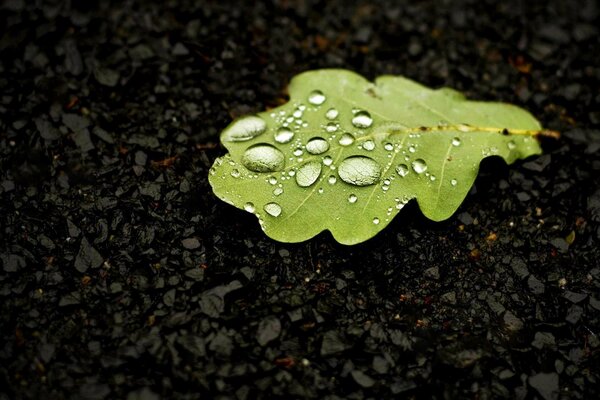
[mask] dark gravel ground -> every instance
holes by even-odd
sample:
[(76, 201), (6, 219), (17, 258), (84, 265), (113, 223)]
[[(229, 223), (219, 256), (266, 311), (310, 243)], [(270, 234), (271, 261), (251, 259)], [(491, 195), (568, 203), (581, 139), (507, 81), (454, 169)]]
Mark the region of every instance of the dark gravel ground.
[[(444, 398), (591, 399), (600, 396), (600, 74), (599, 9), (597, 1), (559, 2), (405, 2), (375, 3), (322, 2), (128, 1), (44, 1), (6, 0), (0, 8), (0, 399), (37, 398), (117, 399), (200, 398), (220, 399), (293, 398)], [(508, 167), (498, 160), (486, 160), (474, 189), (455, 216), (442, 223), (428, 222), (413, 203), (379, 236), (356, 247), (343, 247), (324, 234), (304, 244), (281, 244), (264, 237), (255, 218), (214, 198), (206, 178), (211, 163), (222, 153), (217, 136), (233, 117), (284, 103), (286, 82), (297, 72), (324, 67), (346, 67), (371, 78), (384, 73), (401, 74), (433, 87), (448, 85), (476, 99), (498, 99), (526, 107), (549, 128), (564, 132), (561, 140), (544, 143), (546, 155)]]

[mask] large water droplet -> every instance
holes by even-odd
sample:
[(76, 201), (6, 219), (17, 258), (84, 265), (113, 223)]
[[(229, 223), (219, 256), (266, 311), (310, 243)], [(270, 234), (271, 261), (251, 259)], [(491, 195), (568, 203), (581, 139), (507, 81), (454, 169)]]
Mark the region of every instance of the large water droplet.
[(321, 173), (322, 167), (321, 163), (316, 161), (311, 161), (301, 166), (298, 170), (295, 176), (297, 184), (302, 187), (308, 187), (315, 183), (319, 177)]
[(406, 164), (399, 164), (396, 168), (396, 172), (402, 177), (403, 177), (407, 176), (409, 172), (409, 168), (408, 167)]
[(343, 146), (348, 146), (355, 142), (353, 141), (355, 140), (353, 135), (347, 132), (340, 137), (338, 143)]
[(325, 152), (329, 149), (329, 145), (328, 141), (320, 137), (317, 137), (310, 139), (306, 145), (306, 150), (311, 154), (316, 155), (321, 154)]
[(375, 149), (375, 142), (372, 140), (366, 140), (362, 145), (363, 149), (369, 151), (371, 151)]
[(249, 170), (257, 172), (271, 172), (281, 170), (285, 164), (285, 157), (283, 153), (272, 145), (266, 144), (259, 144), (250, 147), (246, 150), (242, 158), (242, 164)]
[(278, 217), (281, 214), (282, 210), (281, 206), (276, 203), (272, 202), (264, 205), (264, 209), (266, 213), (274, 217)]
[(352, 204), (356, 203), (358, 199), (358, 197), (354, 194), (350, 194), (348, 198), (348, 202)]
[(456, 147), (460, 146), (461, 142), (460, 138), (456, 137), (455, 136), (452, 140), (452, 145)]
[(352, 119), (352, 123), (355, 127), (360, 128), (367, 128), (371, 126), (373, 122), (373, 120), (368, 112), (364, 111), (360, 111), (356, 113)]
[(223, 141), (236, 142), (247, 141), (263, 133), (266, 129), (266, 122), (261, 118), (257, 116), (247, 116), (237, 120), (228, 126), (223, 132), (221, 137)]
[(320, 105), (324, 103), (326, 99), (325, 95), (320, 91), (319, 90), (315, 90), (310, 93), (308, 98), (308, 102), (313, 105)]
[(251, 202), (246, 202), (244, 206), (244, 210), (250, 213), (254, 213), (255, 211), (255, 207), (253, 203)]
[(339, 113), (338, 112), (335, 108), (330, 108), (326, 113), (325, 115), (327, 119), (332, 120), (336, 119)]
[(379, 164), (371, 158), (363, 156), (353, 156), (343, 160), (339, 166), (338, 171), (338, 175), (344, 182), (358, 186), (368, 186), (377, 183), (381, 175), (381, 168)]
[(426, 171), (427, 170), (427, 166), (426, 162), (422, 159), (418, 159), (412, 162), (412, 167), (415, 172), (419, 174), (420, 174)]
[(288, 128), (286, 127), (280, 127), (275, 134), (274, 138), (277, 143), (284, 144), (290, 142), (293, 138), (295, 133)]

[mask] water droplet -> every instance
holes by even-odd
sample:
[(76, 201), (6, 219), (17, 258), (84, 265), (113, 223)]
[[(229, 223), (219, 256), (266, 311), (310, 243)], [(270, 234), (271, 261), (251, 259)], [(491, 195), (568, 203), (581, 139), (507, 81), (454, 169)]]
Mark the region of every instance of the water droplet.
[(410, 153), (415, 153), (416, 149), (417, 148), (413, 145), (410, 145), (408, 149)]
[(241, 177), (239, 176), (241, 175), (238, 169), (233, 169), (231, 172), (231, 176), (235, 178)]
[(461, 141), (458, 137), (454, 137), (452, 140), (452, 145), (456, 147), (460, 146), (461, 142)]
[(338, 125), (334, 122), (329, 122), (326, 126), (326, 130), (328, 133), (332, 133), (337, 131), (338, 127)]
[(435, 181), (436, 179), (437, 178), (433, 175), (430, 175), (430, 179), (431, 181)]
[(323, 164), (326, 166), (331, 166), (333, 162), (333, 159), (329, 156), (325, 156), (323, 159)]
[(358, 199), (356, 195), (354, 194), (350, 194), (348, 198), (348, 202), (352, 204), (356, 203)]
[(316, 161), (311, 161), (301, 166), (298, 170), (295, 177), (298, 185), (302, 187), (308, 187), (315, 183), (319, 177), (321, 173), (322, 167), (320, 163)]
[(324, 103), (326, 99), (325, 95), (320, 91), (319, 90), (315, 90), (310, 93), (308, 98), (308, 102), (313, 105), (320, 105)]
[(409, 168), (408, 167), (406, 164), (399, 164), (396, 168), (396, 172), (402, 177), (403, 177), (407, 176), (409, 172)]
[(297, 109), (293, 112), (292, 117), (293, 115), (293, 117), (298, 119), (302, 117), (303, 113), (301, 110)]
[(353, 135), (347, 132), (340, 137), (338, 143), (343, 146), (348, 146), (355, 142), (353, 141), (355, 140)]
[(516, 148), (516, 143), (512, 140), (507, 143), (508, 150), (512, 150)]
[(353, 156), (343, 160), (339, 166), (338, 173), (339, 176), (344, 182), (358, 186), (367, 186), (372, 185), (378, 182), (381, 174), (381, 167), (376, 161), (371, 158), (362, 156)]
[(457, 185), (457, 181), (456, 179), (452, 179), (450, 182), (452, 186), (456, 186)]
[(261, 118), (257, 116), (247, 116), (237, 120), (228, 126), (223, 132), (221, 137), (223, 141), (236, 142), (247, 141), (261, 134), (265, 131), (267, 126), (265, 121)]
[(281, 214), (282, 210), (281, 206), (276, 203), (273, 202), (265, 204), (264, 209), (266, 213), (274, 217), (278, 217)]
[(306, 150), (311, 154), (316, 155), (321, 154), (325, 152), (329, 149), (329, 145), (328, 141), (320, 137), (317, 137), (310, 139), (306, 145)]
[(285, 157), (283, 153), (272, 145), (266, 144), (259, 144), (250, 147), (246, 150), (242, 158), (242, 164), (248, 169), (255, 172), (271, 172), (281, 170), (285, 164)]
[(284, 144), (289, 142), (293, 139), (294, 135), (294, 132), (290, 130), (291, 129), (284, 127), (280, 127), (275, 134), (274, 138), (277, 143)]
[(364, 150), (371, 151), (375, 149), (375, 142), (371, 140), (368, 140), (364, 142), (362, 146)]
[(273, 194), (276, 196), (278, 196), (282, 194), (284, 190), (282, 190), (284, 189), (280, 187), (273, 189)]
[(376, 225), (378, 225), (380, 222), (379, 218), (375, 217), (373, 220), (373, 223)]
[(389, 143), (386, 143), (384, 146), (385, 150), (390, 151), (392, 151), (394, 148), (393, 144)]
[(328, 178), (328, 183), (332, 185), (335, 184), (337, 180), (335, 176), (334, 177), (333, 175)]
[(336, 119), (339, 113), (338, 112), (335, 108), (330, 108), (326, 113), (325, 115), (327, 119), (332, 120)]
[(459, 124), (457, 127), (458, 130), (462, 132), (468, 132), (470, 130), (470, 126), (466, 124)]
[(244, 206), (244, 210), (250, 213), (254, 213), (255, 211), (255, 207), (253, 203), (249, 202), (246, 202)]
[(427, 170), (427, 166), (426, 162), (422, 159), (418, 159), (414, 161), (411, 163), (413, 169), (416, 173), (420, 174), (426, 171)]
[(367, 128), (371, 126), (373, 122), (373, 120), (368, 112), (364, 111), (360, 111), (356, 113), (352, 119), (352, 123), (355, 127), (360, 128)]
[(302, 155), (303, 154), (303, 150), (301, 148), (297, 148), (293, 151), (293, 155), (298, 157)]
[(277, 178), (272, 176), (270, 178), (269, 176), (268, 182), (272, 185), (278, 184), (277, 183)]

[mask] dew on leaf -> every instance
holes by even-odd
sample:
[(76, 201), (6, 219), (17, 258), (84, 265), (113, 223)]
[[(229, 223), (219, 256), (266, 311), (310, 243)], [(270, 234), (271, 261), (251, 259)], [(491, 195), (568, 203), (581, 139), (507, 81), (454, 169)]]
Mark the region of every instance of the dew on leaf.
[(303, 111), (299, 109), (296, 109), (293, 113), (292, 115), (293, 117), (298, 119), (302, 117), (303, 113)]
[(313, 105), (320, 105), (324, 103), (326, 99), (325, 95), (320, 91), (318, 90), (314, 90), (309, 94), (308, 98), (308, 102)]
[(270, 178), (269, 176), (268, 182), (272, 185), (278, 184), (277, 183), (277, 178), (272, 176)]
[(456, 179), (452, 179), (450, 182), (452, 186), (456, 186), (457, 184), (458, 183)]
[(299, 168), (295, 176), (297, 184), (302, 187), (308, 187), (315, 183), (319, 177), (321, 173), (322, 167), (321, 163), (314, 161), (310, 161)]
[(304, 151), (300, 148), (298, 148), (293, 151), (293, 155), (297, 157), (302, 156), (303, 152)]
[(358, 199), (358, 197), (354, 194), (350, 194), (348, 198), (348, 202), (352, 204), (356, 203), (356, 202)]
[(371, 126), (373, 122), (373, 120), (370, 114), (366, 111), (360, 111), (356, 113), (352, 119), (352, 123), (355, 127), (360, 128), (367, 128)]
[(278, 187), (274, 189), (273, 192), (274, 195), (277, 196), (281, 195), (284, 191), (283, 188), (279, 187)]
[(255, 211), (255, 207), (253, 203), (252, 202), (248, 202), (244, 204), (244, 210), (250, 213), (254, 213)]
[(373, 224), (378, 225), (380, 222), (379, 218), (375, 217), (373, 220)]
[(337, 180), (335, 176), (334, 177), (333, 175), (328, 178), (328, 183), (332, 185), (335, 184)]
[(261, 118), (257, 116), (248, 116), (239, 119), (234, 122), (224, 130), (221, 137), (223, 141), (236, 142), (240, 142), (250, 140), (263, 133), (266, 129), (266, 122)]
[(384, 149), (388, 151), (392, 151), (394, 148), (393, 144), (389, 143), (387, 143), (384, 145)]
[(343, 146), (348, 146), (355, 142), (353, 141), (355, 140), (353, 135), (347, 132), (340, 137), (338, 143)]
[(410, 153), (412, 153), (416, 152), (416, 147), (414, 145), (410, 145), (408, 149)]
[(375, 149), (375, 142), (372, 140), (366, 140), (362, 145), (363, 149), (369, 151), (371, 151)]
[(407, 176), (409, 172), (409, 168), (408, 167), (406, 164), (399, 164), (396, 168), (396, 172), (402, 177), (403, 177)]
[(456, 147), (460, 146), (461, 142), (460, 138), (456, 137), (455, 136), (452, 140), (452, 145)]
[(275, 134), (274, 138), (277, 143), (284, 144), (289, 142), (293, 139), (294, 135), (293, 131), (286, 127), (280, 127)]
[(372, 185), (378, 182), (381, 175), (381, 168), (378, 162), (369, 157), (361, 156), (352, 156), (354, 157), (349, 157), (343, 160), (339, 166), (338, 171), (339, 177), (345, 182), (357, 186), (367, 186)]
[(274, 217), (278, 217), (281, 214), (282, 210), (281, 206), (279, 204), (272, 202), (265, 204), (264, 207), (263, 207), (266, 213)]
[(413, 161), (411, 165), (412, 165), (412, 169), (418, 174), (420, 174), (426, 171), (427, 170), (427, 166), (426, 162), (422, 159), (418, 159), (414, 161)]
[(511, 150), (515, 149), (516, 147), (516, 146), (515, 142), (511, 140), (507, 144), (508, 149)]
[(333, 159), (329, 156), (325, 156), (323, 159), (323, 164), (326, 166), (331, 166), (333, 162)]
[(338, 127), (338, 125), (334, 122), (329, 122), (326, 126), (325, 128), (328, 133), (332, 133), (337, 131)]
[(316, 137), (311, 139), (310, 139), (306, 145), (306, 150), (311, 154), (316, 155), (324, 153), (329, 149), (329, 145), (328, 141), (320, 137)]
[(241, 175), (239, 170), (237, 169), (233, 169), (231, 172), (231, 176), (235, 178), (241, 177), (239, 176)]
[(283, 153), (272, 145), (266, 144), (258, 144), (248, 148), (245, 152), (242, 158), (242, 164), (248, 169), (255, 172), (271, 172), (281, 170), (285, 164), (285, 157)]
[(337, 110), (335, 108), (332, 108), (328, 109), (325, 115), (327, 119), (332, 120), (336, 119), (337, 118), (339, 114)]

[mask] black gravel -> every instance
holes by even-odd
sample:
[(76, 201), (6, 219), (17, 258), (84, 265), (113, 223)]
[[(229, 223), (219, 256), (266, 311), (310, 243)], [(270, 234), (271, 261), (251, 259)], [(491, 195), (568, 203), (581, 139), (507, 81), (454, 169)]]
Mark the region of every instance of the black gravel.
[[(45, 1), (5, 0), (0, 15), (0, 399), (38, 398), (109, 399), (209, 398), (214, 399), (303, 398), (328, 399), (439, 398), (591, 399), (600, 396), (600, 77), (599, 6), (596, 1), (512, 2), (479, 1), (331, 2), (283, 1), (264, 2), (190, 1)], [(498, 160), (486, 159), (472, 192), (453, 218), (441, 223), (428, 222), (413, 203), (391, 225), (369, 242), (349, 248), (336, 244), (327, 233), (303, 244), (281, 244), (264, 237), (255, 218), (214, 198), (207, 181), (208, 167), (223, 153), (217, 135), (234, 117), (284, 103), (286, 83), (298, 72), (323, 67), (348, 68), (371, 78), (384, 74), (401, 74), (433, 87), (451, 86), (476, 99), (508, 101), (529, 109), (546, 127), (563, 132), (561, 140), (544, 142), (545, 156), (508, 167)]]

